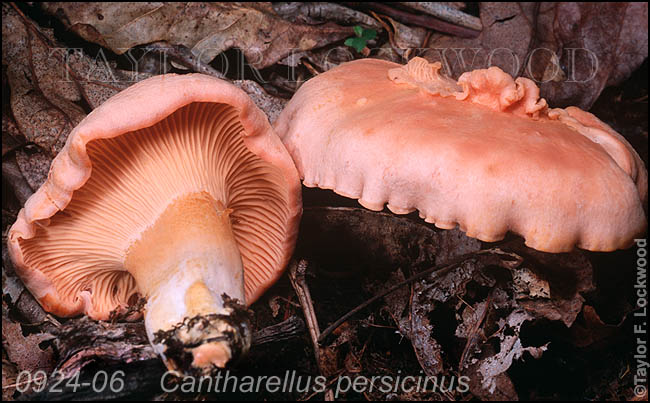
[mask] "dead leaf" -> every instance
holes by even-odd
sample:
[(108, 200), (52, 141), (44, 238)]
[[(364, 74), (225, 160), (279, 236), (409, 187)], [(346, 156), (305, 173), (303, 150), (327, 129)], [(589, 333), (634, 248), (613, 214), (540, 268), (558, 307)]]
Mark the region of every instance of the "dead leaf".
[(3, 349), (2, 356), (2, 401), (13, 401), (17, 397), (16, 384), (19, 371), (18, 370), (15, 364), (11, 363), (6, 357), (6, 353)]
[(54, 366), (54, 353), (50, 345), (41, 348), (40, 343), (54, 339), (53, 335), (46, 333), (37, 333), (24, 335), (23, 330), (21, 325), (9, 319), (6, 312), (8, 309), (3, 301), (2, 335), (3, 337), (3, 348), (6, 352), (9, 360), (16, 365), (19, 371), (28, 371), (32, 374), (39, 370), (42, 370), (49, 374)]
[[(410, 291), (409, 287), (403, 287), (389, 294), (384, 297), (385, 304), (381, 308), (387, 312), (397, 325), (401, 335), (408, 337), (411, 333), (411, 323), (408, 318), (407, 310), (410, 295)], [(402, 270), (396, 270), (390, 273), (387, 281), (374, 281), (371, 279), (365, 282), (364, 287), (371, 295), (377, 295), (388, 289), (391, 285), (399, 283), (406, 280)]]
[(469, 378), (470, 391), (475, 396), (483, 400), (519, 400), (514, 386), (506, 371), (511, 365), (513, 357), (518, 358), (522, 350), (519, 336), (521, 323), (512, 324), (512, 318), (518, 318), (523, 321), (534, 319), (529, 315), (515, 307), (510, 296), (500, 288), (492, 288), (484, 304), (479, 302), (474, 308), (463, 310), (463, 322), (457, 327), (456, 336), (464, 337), (467, 341), (459, 364), (460, 372)]
[(274, 318), (277, 317), (280, 311), (281, 307), (281, 297), (276, 295), (268, 300), (269, 307), (271, 310), (272, 315)]
[[(466, 373), (470, 378), (470, 389), (474, 395), (480, 398), (492, 400), (501, 396), (505, 397), (509, 400), (516, 400), (517, 396), (510, 380), (506, 377), (506, 372), (512, 364), (513, 360), (519, 360), (526, 352), (535, 358), (539, 358), (548, 346), (534, 347), (524, 347), (519, 336), (522, 324), (534, 318), (522, 310), (515, 310), (504, 320), (499, 332), (493, 336), (499, 340), (499, 351), (478, 361), (477, 365), (469, 369)], [(480, 379), (480, 386), (473, 380)]]
[[(28, 141), (34, 143), (53, 156), (62, 147), (68, 133), (85, 115), (84, 111), (72, 101), (80, 101), (80, 97), (74, 98), (75, 87), (71, 83), (62, 81), (62, 66), (57, 59), (50, 58), (50, 48), (28, 27), (29, 22), (24, 19), (5, 2), (2, 7), (3, 13), (2, 23), (3, 27), (2, 46), (3, 60), (11, 60), (7, 67), (8, 81), (11, 93), (10, 98), (12, 114), (20, 131)], [(49, 97), (45, 93), (53, 90)]]
[(623, 2), (619, 3), (584, 3), (567, 2), (563, 3), (542, 3), (537, 18), (537, 38), (536, 48), (544, 49), (532, 61), (530, 74), (539, 79), (539, 68), (554, 62), (548, 59), (549, 55), (559, 55), (559, 65), (563, 67), (566, 79), (544, 81), (541, 85), (541, 94), (555, 106), (565, 106), (574, 105), (586, 109), (590, 108), (606, 86), (617, 85), (629, 77), (648, 56), (648, 3)]
[[(439, 338), (447, 340), (453, 337), (468, 338), (466, 350), (479, 341), (482, 331), (480, 327), (490, 306), (482, 298), (475, 302), (467, 295), (469, 283), (474, 283), (487, 289), (492, 289), (497, 286), (497, 281), (485, 272), (487, 267), (496, 265), (517, 267), (522, 261), (515, 256), (511, 261), (512, 256), (495, 249), (493, 253), (478, 255), (467, 260), (440, 276), (434, 273), (430, 277), (413, 284), (413, 297), (410, 303), (411, 334), (409, 335), (420, 364), (427, 375), (438, 375), (445, 369), (443, 355), (448, 358), (445, 363), (449, 366), (454, 352), (450, 351), (451, 345), (442, 346)], [(464, 318), (459, 324), (453, 318), (455, 312)], [(458, 358), (464, 363), (468, 355), (465, 350)], [(438, 321), (432, 321), (432, 317)]]
[(625, 317), (619, 324), (605, 324), (592, 305), (584, 305), (581, 316), (571, 328), (571, 337), (573, 344), (579, 347), (586, 347), (603, 342), (615, 333), (618, 328), (623, 324)]
[(517, 299), (527, 298), (525, 297), (534, 298), (550, 298), (550, 287), (547, 281), (535, 274), (532, 270), (526, 268), (522, 268), (513, 272), (513, 281)]
[[(20, 319), (26, 323), (36, 324), (46, 321), (47, 315), (40, 305), (28, 290), (26, 290), (22, 282), (14, 272), (12, 263), (7, 248), (2, 248), (2, 286), (3, 302), (8, 304), (7, 308), (15, 312)], [(6, 237), (3, 237), (3, 243), (6, 243)]]
[(630, 76), (648, 56), (648, 3), (616, 3), (606, 4), (565, 2), (561, 3), (493, 3), (487, 2), (480, 5), (483, 30), (480, 36), (474, 39), (462, 39), (434, 33), (429, 43), (429, 49), (422, 55), (430, 61), (441, 61), (446, 72), (455, 78), (464, 72), (479, 68), (498, 67), (513, 76), (523, 76), (533, 79), (541, 89), (541, 94), (553, 107), (578, 106), (588, 111), (606, 86), (617, 85)]
[[(307, 60), (322, 73), (343, 63), (355, 60), (355, 50), (348, 46), (334, 45), (308, 51), (291, 53), (291, 54), (277, 63), (291, 67), (296, 67), (300, 65), (303, 58)], [(288, 68), (285, 75), (287, 80), (293, 81), (297, 81), (296, 71)]]
[[(137, 74), (115, 70), (101, 54), (93, 60), (80, 49), (67, 49), (55, 40), (52, 30), (39, 28), (31, 19), (19, 13), (7, 3), (2, 3), (3, 27), (2, 48), (3, 60), (11, 60), (6, 70), (11, 113), (11, 117), (3, 111), (3, 127), (13, 125), (20, 133), (21, 141), (34, 144), (31, 149), (25, 147), (16, 149), (16, 162), (32, 191), (38, 188), (46, 179), (51, 160), (62, 147), (69, 133), (90, 111), (121, 90), (150, 75)], [(17, 188), (17, 194), (21, 197), (27, 192)], [(18, 186), (21, 181), (16, 179), (12, 182)]]
[[(526, 247), (521, 244), (514, 244), (512, 249), (526, 258), (525, 270), (537, 280), (533, 283), (529, 283), (528, 296), (520, 294), (518, 298), (518, 305), (539, 318), (545, 318), (553, 321), (558, 320), (563, 322), (567, 328), (571, 326), (582, 309), (585, 300), (583, 296), (595, 289), (593, 269), (585, 251), (577, 250), (570, 253), (560, 253), (556, 254), (540, 252)], [(548, 285), (549, 298), (534, 296), (530, 293), (546, 293), (545, 286)], [(515, 278), (519, 275), (512, 274)]]
[(136, 46), (164, 40), (173, 45), (184, 45), (203, 63), (208, 63), (221, 53), (233, 47), (241, 49), (250, 64), (256, 68), (264, 68), (272, 65), (292, 52), (318, 48), (354, 35), (352, 27), (342, 27), (330, 22), (316, 26), (292, 23), (279, 17), (268, 3), (144, 3), (48, 3), (43, 5), (45, 11), (57, 17), (72, 31), (89, 41), (105, 47), (119, 55)]
[[(2, 170), (3, 180), (6, 180), (13, 190), (17, 200), (22, 206), (25, 202), (34, 192), (33, 188), (25, 178), (18, 165), (15, 158), (5, 158), (2, 163)], [(38, 182), (42, 179), (37, 179), (36, 182)]]
[(10, 276), (5, 273), (3, 265), (2, 278), (2, 293), (3, 297), (8, 297), (7, 303), (13, 304), (17, 301), (21, 294), (25, 289), (23, 283), (14, 275)]
[(421, 56), (432, 62), (437, 61), (442, 62), (445, 73), (457, 79), (462, 73), (476, 69), (497, 66), (506, 72), (514, 76), (519, 76), (524, 71), (526, 56), (533, 44), (534, 27), (531, 22), (535, 19), (537, 5), (533, 3), (500, 3), (486, 2), (480, 4), (480, 16), (483, 28), (479, 38), (466, 39), (435, 33), (430, 37), (428, 48)]
[[(48, 176), (50, 166), (53, 156), (45, 151), (35, 151), (16, 150), (15, 160), (22, 176), (27, 183), (32, 193), (44, 183)], [(17, 187), (22, 185), (19, 178), (17, 178), (12, 182), (16, 187), (16, 194), (19, 195), (28, 193), (27, 189), (21, 189)], [(69, 129), (64, 129), (66, 132), (64, 138), (69, 133)]]
[(88, 112), (119, 91), (146, 77), (118, 71), (99, 53), (96, 59), (91, 59), (79, 49), (69, 49), (58, 43), (54, 37), (52, 30), (40, 28), (26, 16), (22, 16), (5, 3), (3, 7), (3, 30), (6, 34), (2, 38), (3, 60), (11, 60), (7, 67), (7, 73), (11, 94), (11, 109), (20, 132), (24, 134), (27, 140), (33, 142), (43, 149), (58, 151), (64, 142), (68, 133)]

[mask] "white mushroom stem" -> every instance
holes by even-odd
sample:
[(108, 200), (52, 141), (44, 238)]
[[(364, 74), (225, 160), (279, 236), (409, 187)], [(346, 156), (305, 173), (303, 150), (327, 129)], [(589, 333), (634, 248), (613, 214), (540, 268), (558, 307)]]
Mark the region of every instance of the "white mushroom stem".
[[(147, 299), (145, 318), (146, 329), (153, 346), (165, 361), (169, 369), (184, 372), (190, 365), (199, 369), (215, 366), (221, 368), (236, 355), (232, 348), (230, 338), (240, 330), (229, 321), (224, 319), (234, 312), (222, 299), (223, 293), (244, 303), (243, 264), (230, 222), (230, 211), (205, 192), (184, 196), (172, 202), (159, 217), (128, 250), (125, 266), (134, 276), (140, 290)], [(167, 338), (173, 338), (175, 345), (183, 347), (170, 352)], [(160, 339), (161, 332), (170, 332)], [(202, 318), (190, 323), (190, 318)]]

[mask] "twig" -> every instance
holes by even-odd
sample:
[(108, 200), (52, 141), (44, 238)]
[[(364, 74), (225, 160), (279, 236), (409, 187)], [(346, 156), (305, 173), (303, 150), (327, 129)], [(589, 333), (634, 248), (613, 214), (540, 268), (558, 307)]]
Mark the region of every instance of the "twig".
[(67, 72), (72, 76), (74, 84), (81, 96), (85, 102), (84, 113), (89, 114), (96, 106), (92, 104), (90, 99), (84, 88), (81, 84), (80, 81), (76, 75), (76, 72), (71, 68), (67, 62), (64, 64)]
[(295, 22), (303, 22), (312, 25), (316, 23), (321, 23), (325, 21), (333, 21), (342, 25), (364, 25), (371, 28), (380, 28), (378, 24), (370, 17), (363, 13), (335, 3), (327, 2), (278, 2), (273, 4), (273, 10), (283, 18)]
[(426, 50), (428, 47), (433, 31), (429, 30), (427, 30), (427, 32), (420, 46), (420, 50), (419, 48), (417, 54), (419, 56), (422, 50)]
[[(44, 371), (42, 372), (37, 372), (34, 374), (34, 378), (28, 377), (27, 380), (19, 382), (15, 382), (10, 384), (4, 385), (2, 385), (2, 389), (15, 389), (19, 386), (29, 385), (29, 384), (33, 382), (35, 383), (38, 381), (43, 380), (47, 380), (47, 375)], [(5, 364), (3, 360), (3, 368)]]
[(39, 327), (45, 325), (46, 323), (50, 323), (51, 324), (57, 328), (60, 328), (62, 325), (58, 320), (51, 315), (52, 314), (47, 313), (45, 319), (42, 320), (38, 322), (33, 322), (33, 323), (17, 321), (21, 326), (28, 327)]
[(306, 60), (301, 60), (302, 64), (308, 69), (313, 76), (316, 76), (320, 74), (320, 72), (312, 65)]
[(398, 51), (399, 47), (396, 43), (394, 37), (395, 36), (394, 29), (391, 29), (388, 24), (385, 23), (381, 17), (374, 12), (375, 11), (370, 10), (370, 12), (375, 19), (382, 25), (388, 34), (391, 47), (398, 55), (399, 53)]
[(424, 12), (445, 21), (474, 30), (481, 31), (483, 28), (480, 18), (470, 15), (459, 10), (439, 2), (400, 2), (399, 4), (418, 11)]
[(39, 38), (42, 41), (50, 48), (54, 47), (53, 46), (49, 39), (37, 28), (33, 24), (14, 2), (10, 2), (10, 4), (14, 10), (18, 13), (27, 28), (32, 30)]
[[(490, 292), (486, 300), (486, 304), (482, 311), (480, 317), (476, 321), (472, 329), (468, 329), (467, 341), (462, 353), (461, 357), (459, 361), (459, 366), (458, 371), (462, 372), (463, 365), (466, 359), (467, 354), (471, 346), (475, 344), (475, 338), (481, 325), (484, 321), (490, 308), (492, 302), (494, 291), (494, 287)], [(471, 310), (475, 312), (469, 304), (468, 306)]]
[[(322, 366), (320, 356), (320, 348), (319, 341), (320, 332), (317, 319), (308, 287), (305, 280), (305, 275), (307, 267), (307, 261), (302, 258), (299, 262), (293, 261), (290, 266), (289, 273), (289, 277), (292, 285), (298, 297), (306, 319), (309, 332), (312, 340), (314, 355), (321, 374), (325, 373)], [(333, 393), (331, 389), (327, 389), (325, 393), (325, 401), (333, 401)]]
[(474, 38), (479, 36), (480, 32), (472, 29), (450, 23), (429, 15), (420, 15), (414, 14), (394, 8), (382, 3), (374, 2), (362, 2), (358, 3), (347, 3), (347, 4), (359, 7), (372, 9), (389, 16), (407, 25), (415, 25), (464, 38)]
[[(325, 385), (328, 388), (332, 385), (339, 380), (339, 376), (344, 372), (344, 370), (340, 370), (337, 374), (335, 374), (333, 378), (328, 381)], [(308, 401), (310, 400), (319, 393), (322, 393), (318, 390), (315, 391), (309, 395), (303, 398), (297, 399), (297, 401)]]
[(164, 41), (159, 41), (148, 44), (146, 48), (170, 57), (170, 59), (195, 72), (206, 74), (223, 79), (225, 78), (224, 74), (218, 71), (209, 65), (204, 63), (198, 58), (192, 54), (190, 50), (185, 47), (172, 45)]
[(291, 316), (286, 320), (259, 330), (253, 334), (252, 346), (256, 347), (267, 343), (290, 340), (303, 333), (305, 329), (305, 324), (303, 320), (296, 316)]

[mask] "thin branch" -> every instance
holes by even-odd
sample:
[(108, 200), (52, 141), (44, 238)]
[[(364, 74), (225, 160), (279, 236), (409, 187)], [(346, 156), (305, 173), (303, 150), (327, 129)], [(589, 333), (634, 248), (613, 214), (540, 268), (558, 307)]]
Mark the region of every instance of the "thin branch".
[(173, 61), (193, 71), (209, 75), (223, 79), (225, 78), (224, 74), (218, 71), (209, 65), (204, 63), (198, 58), (192, 54), (190, 50), (183, 46), (172, 45), (164, 41), (159, 41), (148, 44), (146, 48), (167, 56)]
[[(469, 331), (467, 337), (467, 341), (462, 353), (461, 357), (459, 361), (459, 366), (458, 371), (461, 372), (468, 353), (471, 346), (475, 345), (475, 338), (479, 330), (481, 325), (484, 321), (491, 306), (494, 293), (494, 289), (492, 289), (487, 297), (485, 305), (482, 311), (480, 317), (476, 321), (474, 325)], [(467, 306), (476, 314), (476, 313), (470, 305)]]
[(398, 51), (399, 47), (396, 43), (394, 38), (395, 34), (394, 29), (390, 29), (392, 28), (378, 15), (374, 12), (375, 11), (370, 10), (371, 15), (381, 24), (388, 34), (391, 47), (396, 54), (400, 54), (399, 53)]
[(415, 10), (423, 12), (453, 24), (477, 31), (481, 31), (483, 28), (480, 18), (474, 16), (439, 2), (400, 2), (399, 4)]
[(369, 8), (392, 17), (398, 21), (408, 25), (415, 25), (464, 38), (475, 38), (479, 36), (481, 32), (461, 26), (450, 23), (429, 15), (418, 15), (394, 8), (382, 3), (374, 2), (361, 2), (357, 3), (345, 3), (354, 6), (364, 8)]
[[(317, 319), (308, 287), (306, 283), (305, 276), (307, 265), (306, 260), (302, 259), (297, 264), (294, 260), (290, 265), (289, 276), (291, 283), (298, 297), (304, 313), (313, 345), (313, 349), (316, 362), (322, 375), (326, 375), (321, 361), (319, 339), (320, 333)], [(332, 390), (328, 388), (325, 392), (325, 401), (333, 401), (334, 399)]]

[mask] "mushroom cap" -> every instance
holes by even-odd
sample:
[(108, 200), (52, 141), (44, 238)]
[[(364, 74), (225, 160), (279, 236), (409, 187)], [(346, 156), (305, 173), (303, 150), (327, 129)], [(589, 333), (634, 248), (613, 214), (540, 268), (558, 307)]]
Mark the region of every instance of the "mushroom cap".
[(417, 210), (426, 221), (444, 229), (451, 229), (457, 225), (470, 236), (485, 241), (498, 241), (511, 231), (524, 236), (527, 246), (546, 252), (570, 251), (574, 246), (595, 251), (608, 251), (628, 246), (647, 226), (644, 209), (647, 204), (647, 171), (638, 155), (624, 138), (594, 116), (577, 108), (549, 109), (534, 82), (525, 78), (514, 79), (496, 67), (464, 73), (457, 82), (439, 74), (440, 64), (414, 57), (406, 66), (375, 59), (364, 59), (345, 63), (309, 80), (298, 90), (273, 126), (294, 159), (305, 186), (330, 189), (341, 195), (356, 199), (367, 209), (382, 210), (385, 204), (395, 213), (402, 214)]
[(45, 309), (59, 316), (69, 316), (85, 313), (96, 319), (106, 319), (112, 310), (128, 305), (130, 298), (138, 291), (134, 279), (122, 266), (127, 249), (175, 198), (194, 192), (207, 192), (232, 210), (231, 221), (244, 265), (246, 303), (251, 304), (282, 274), (294, 247), (302, 210), (300, 180), (292, 160), (263, 113), (244, 92), (225, 81), (201, 74), (153, 76), (115, 95), (93, 111), (71, 132), (64, 147), (53, 161), (46, 182), (26, 201), (8, 235), (8, 248), (18, 274)]

